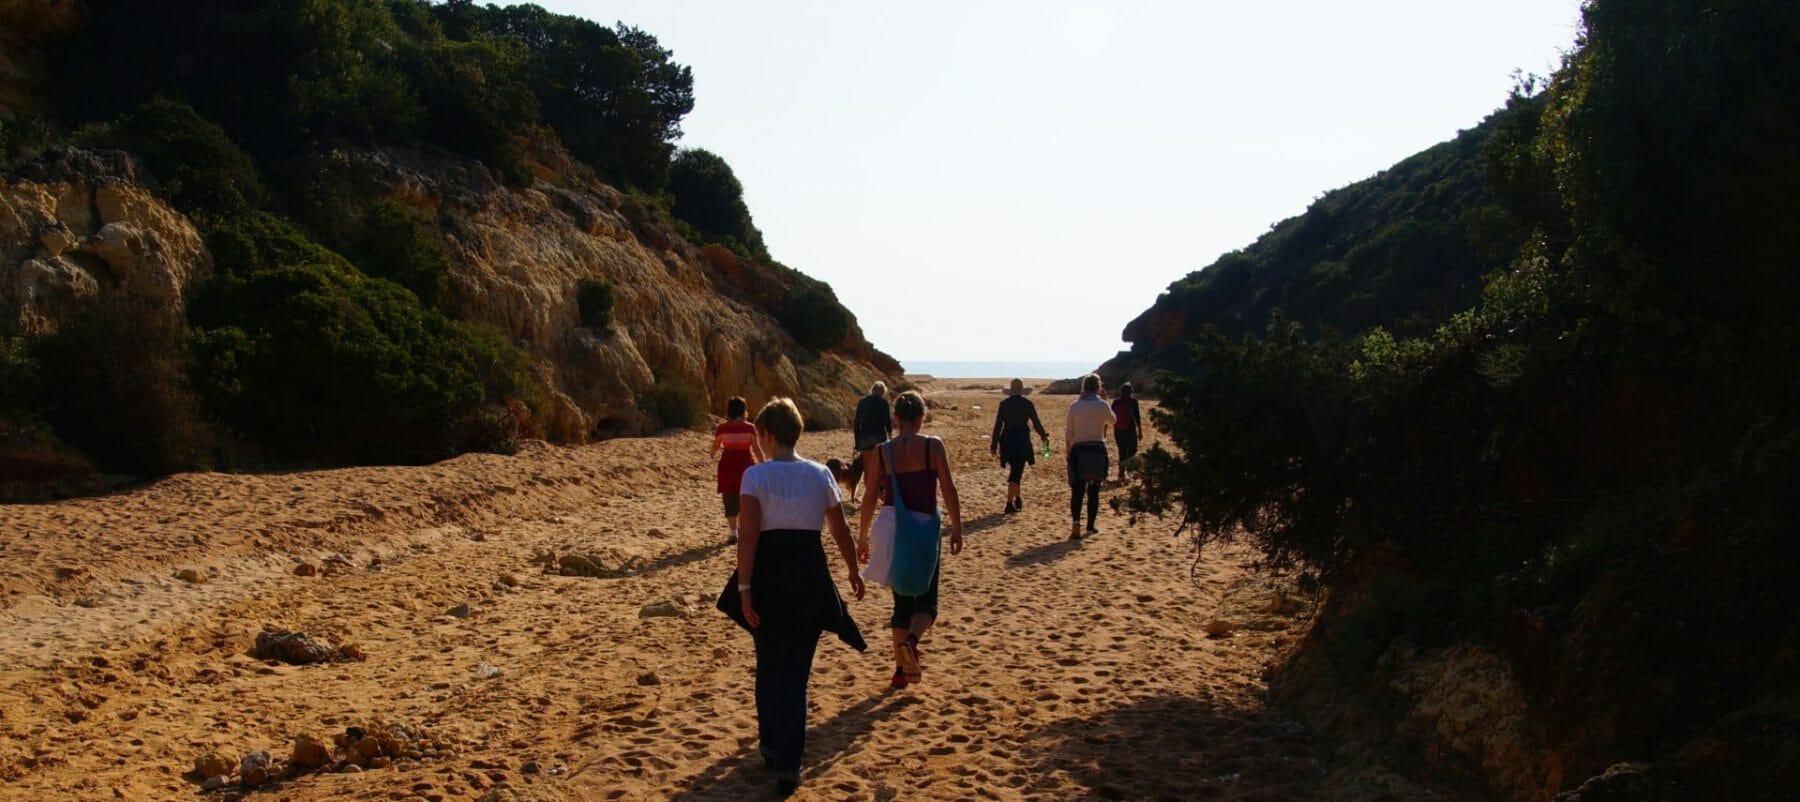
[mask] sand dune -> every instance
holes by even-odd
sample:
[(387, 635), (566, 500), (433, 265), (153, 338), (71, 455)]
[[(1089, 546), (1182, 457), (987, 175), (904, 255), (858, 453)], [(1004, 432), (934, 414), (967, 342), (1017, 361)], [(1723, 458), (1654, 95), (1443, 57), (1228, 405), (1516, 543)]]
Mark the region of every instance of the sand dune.
[[(686, 432), (566, 449), (533, 444), (516, 457), (468, 456), (424, 468), (367, 468), (264, 476), (184, 475), (109, 497), (0, 509), (0, 799), (190, 799), (200, 790), (194, 759), (212, 750), (231, 761), (260, 749), (284, 763), (301, 733), (327, 743), (347, 729), (400, 721), (417, 740), (376, 768), (279, 775), (249, 799), (742, 799), (766, 796), (772, 784), (755, 753), (750, 640), (709, 604), (730, 570), (704, 434)], [(969, 549), (944, 565), (943, 618), (925, 642), (925, 684), (890, 692), (891, 656), (878, 646), (860, 655), (829, 639), (818, 651), (803, 799), (1304, 799), (1320, 795), (1329, 751), (1263, 702), (1262, 668), (1299, 631), (1301, 617), (1236, 555), (1209, 553), (1190, 581), (1191, 549), (1163, 523), (1103, 514), (1098, 537), (1065, 541), (1067, 492), (1059, 454), (1027, 474), (1023, 514), (1001, 515), (1003, 478), (985, 445), (999, 383), (940, 381), (929, 431), (946, 438), (964, 500)], [(303, 666), (249, 656), (265, 627), (304, 632), (364, 658)], [(885, 643), (886, 593), (877, 589), (851, 607), (873, 643)], [(847, 431), (806, 436), (801, 453), (818, 459), (850, 452)], [(1035, 396), (1048, 425), (1059, 433), (1067, 397)], [(561, 576), (554, 563), (567, 554), (590, 559), (590, 576)], [(1206, 624), (1227, 621), (1235, 631), (1209, 639)], [(645, 606), (660, 603), (674, 616), (642, 617)]]

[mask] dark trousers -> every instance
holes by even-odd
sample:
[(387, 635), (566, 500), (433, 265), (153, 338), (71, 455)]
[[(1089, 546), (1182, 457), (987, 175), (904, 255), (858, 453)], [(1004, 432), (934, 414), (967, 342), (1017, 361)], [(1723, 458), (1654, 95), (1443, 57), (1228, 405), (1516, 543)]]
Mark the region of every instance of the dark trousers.
[(812, 637), (757, 635), (754, 640), (757, 660), (755, 674), (755, 692), (761, 752), (778, 774), (799, 773), (804, 748), (807, 708), (807, 688), (818, 637), (816, 631)]
[(1084, 493), (1087, 501), (1087, 525), (1090, 529), (1095, 527), (1098, 511), (1101, 482), (1097, 481), (1083, 481), (1078, 464), (1080, 451), (1097, 449), (1104, 455), (1104, 444), (1097, 442), (1077, 443), (1069, 452), (1066, 462), (1071, 494), (1071, 521), (1079, 521)]

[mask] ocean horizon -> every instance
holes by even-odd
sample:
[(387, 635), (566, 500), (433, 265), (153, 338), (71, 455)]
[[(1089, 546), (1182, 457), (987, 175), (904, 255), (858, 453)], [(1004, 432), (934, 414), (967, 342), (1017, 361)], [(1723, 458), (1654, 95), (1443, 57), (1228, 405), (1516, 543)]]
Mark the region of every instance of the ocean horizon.
[(1091, 372), (1105, 360), (1085, 361), (1012, 361), (990, 360), (913, 360), (901, 362), (905, 372), (911, 374), (925, 374), (940, 378), (1061, 379), (1077, 377)]

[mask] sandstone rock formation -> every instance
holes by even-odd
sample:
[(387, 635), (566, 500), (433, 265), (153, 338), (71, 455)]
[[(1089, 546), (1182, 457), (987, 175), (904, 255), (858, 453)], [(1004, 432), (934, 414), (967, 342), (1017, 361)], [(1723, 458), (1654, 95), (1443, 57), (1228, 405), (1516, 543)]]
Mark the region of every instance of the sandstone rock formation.
[[(897, 380), (900, 365), (868, 344), (856, 327), (839, 347), (819, 354), (797, 345), (769, 313), (793, 279), (717, 247), (695, 248), (642, 209), (641, 202), (600, 182), (562, 155), (539, 147), (539, 179), (526, 188), (505, 187), (479, 162), (397, 149), (337, 151), (316, 166), (310, 219), (325, 231), (355, 226), (354, 211), (380, 199), (394, 199), (433, 220), (454, 261), (446, 307), (458, 318), (491, 324), (525, 348), (552, 394), (542, 422), (552, 440), (576, 441), (619, 433), (642, 433), (655, 424), (648, 399), (659, 390), (692, 393), (716, 414), (734, 394), (748, 398), (753, 409), (768, 397), (795, 396), (812, 428), (841, 428), (858, 394), (876, 379)], [(577, 281), (598, 278), (614, 285), (613, 324), (604, 332), (582, 327), (576, 296)]]
[(0, 335), (48, 333), (74, 306), (103, 292), (122, 292), (151, 300), (170, 314), (179, 314), (196, 283), (211, 275), (211, 259), (194, 224), (158, 198), (139, 164), (121, 151), (55, 151), (0, 183)]
[[(548, 438), (565, 443), (652, 431), (662, 423), (656, 405), (671, 394), (720, 413), (728, 397), (742, 395), (754, 405), (779, 394), (796, 397), (813, 428), (839, 428), (859, 393), (876, 379), (898, 379), (899, 365), (869, 345), (856, 328), (838, 348), (820, 354), (796, 344), (768, 312), (795, 278), (716, 248), (698, 249), (634, 207), (631, 199), (567, 163), (526, 189), (503, 186), (479, 162), (405, 151), (338, 152), (319, 168), (325, 197), (312, 197), (326, 211), (309, 215), (328, 237), (369, 201), (394, 198), (433, 222), (452, 259), (447, 309), (454, 317), (495, 326), (526, 352), (550, 393), (538, 422)], [(180, 315), (197, 284), (212, 275), (212, 260), (194, 224), (157, 197), (155, 178), (128, 154), (115, 151), (55, 150), (0, 183), (0, 336), (51, 332), (74, 306), (101, 293), (124, 293), (151, 300), (169, 315)], [(576, 298), (577, 281), (598, 278), (614, 286), (613, 323), (603, 332), (583, 327)]]

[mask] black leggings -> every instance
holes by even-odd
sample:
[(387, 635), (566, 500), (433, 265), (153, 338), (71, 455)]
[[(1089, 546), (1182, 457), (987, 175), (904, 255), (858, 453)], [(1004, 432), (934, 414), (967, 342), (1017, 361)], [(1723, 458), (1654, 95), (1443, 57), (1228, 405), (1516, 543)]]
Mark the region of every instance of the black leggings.
[(1085, 491), (1087, 505), (1087, 525), (1090, 529), (1094, 527), (1097, 519), (1101, 483), (1097, 481), (1083, 481), (1080, 473), (1078, 455), (1084, 450), (1099, 449), (1104, 454), (1104, 445), (1096, 443), (1077, 443), (1069, 452), (1066, 462), (1071, 492), (1071, 520), (1079, 522), (1081, 515), (1081, 507)]
[(939, 572), (934, 569), (934, 575), (929, 587), (924, 594), (916, 596), (905, 596), (897, 593), (893, 594), (893, 613), (889, 621), (891, 629), (910, 629), (914, 615), (922, 612), (934, 618), (938, 615)]

